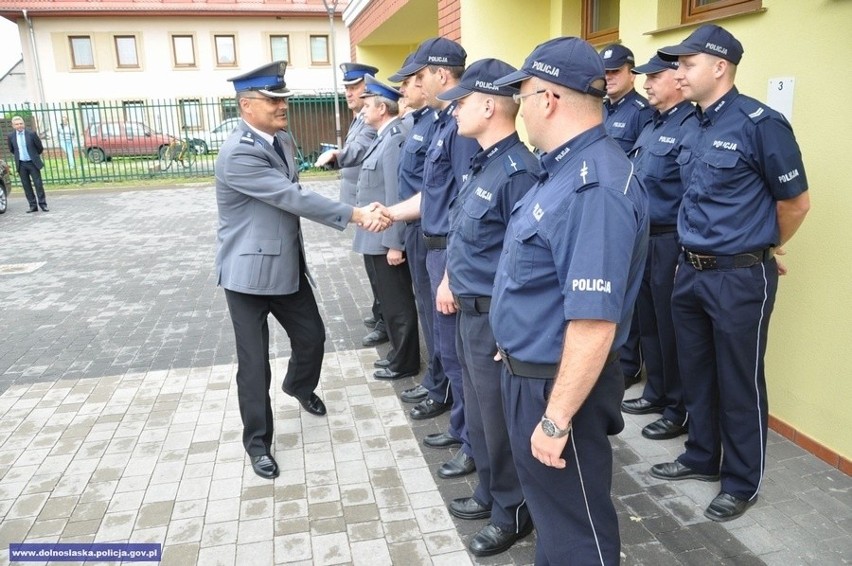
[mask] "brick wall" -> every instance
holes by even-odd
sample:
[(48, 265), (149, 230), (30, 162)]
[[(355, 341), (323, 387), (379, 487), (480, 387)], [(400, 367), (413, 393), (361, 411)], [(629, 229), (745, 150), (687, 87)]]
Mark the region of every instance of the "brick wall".
[(438, 27), (439, 25), (438, 35), (459, 42), (461, 41), (460, 14), (460, 0), (438, 0)]

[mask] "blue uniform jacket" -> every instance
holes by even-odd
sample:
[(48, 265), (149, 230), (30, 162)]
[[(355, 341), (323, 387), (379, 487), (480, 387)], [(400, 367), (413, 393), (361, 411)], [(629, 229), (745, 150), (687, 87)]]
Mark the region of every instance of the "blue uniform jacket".
[(476, 140), (457, 135), (457, 123), (451, 115), (457, 103), (453, 102), (440, 112), (433, 136), (426, 154), (421, 205), (421, 221), (423, 233), (428, 236), (446, 236), (449, 231), (449, 204), (463, 184), (470, 167), (470, 159), (480, 148)]
[(431, 137), (432, 131), (438, 119), (438, 113), (429, 107), (424, 107), (409, 114), (413, 121), (410, 131), (404, 143), (399, 163), (399, 199), (403, 201), (422, 191), (423, 181), (423, 175), (426, 153)]
[(467, 181), (451, 204), (447, 263), (451, 292), (461, 296), (490, 296), (508, 222), (514, 206), (537, 180), (540, 167), (538, 160), (519, 138), (516, 132), (489, 148), (482, 150), (474, 156)]
[(617, 102), (612, 104), (607, 98), (604, 102), (604, 123), (607, 133), (616, 140), (626, 155), (631, 150), (644, 127), (652, 119), (653, 109), (644, 98), (634, 90), (629, 92)]
[(777, 201), (796, 197), (807, 189), (807, 181), (800, 151), (789, 123), (779, 112), (733, 89), (704, 112), (697, 108), (693, 119), (697, 125), (684, 133), (679, 159), (685, 192), (678, 218), (678, 235), (682, 246), (691, 251), (720, 255), (732, 255), (764, 249), (779, 244), (779, 232), (776, 206)]
[(543, 156), (541, 179), (513, 209), (495, 280), (490, 318), (498, 345), (519, 361), (540, 364), (557, 364), (561, 357), (565, 327), (569, 320), (604, 320), (618, 323), (618, 328), (612, 349), (616, 350), (625, 342), (646, 259), (648, 231), (647, 194), (633, 172), (633, 165), (602, 126), (597, 125)]

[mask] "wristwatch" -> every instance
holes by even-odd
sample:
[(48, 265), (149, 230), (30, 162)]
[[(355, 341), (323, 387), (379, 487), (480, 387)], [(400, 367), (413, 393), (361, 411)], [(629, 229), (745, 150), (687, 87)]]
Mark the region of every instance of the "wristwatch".
[(546, 436), (553, 438), (561, 438), (567, 436), (570, 432), (572, 427), (571, 420), (565, 429), (560, 429), (555, 422), (545, 415), (543, 415), (541, 421), (542, 429)]

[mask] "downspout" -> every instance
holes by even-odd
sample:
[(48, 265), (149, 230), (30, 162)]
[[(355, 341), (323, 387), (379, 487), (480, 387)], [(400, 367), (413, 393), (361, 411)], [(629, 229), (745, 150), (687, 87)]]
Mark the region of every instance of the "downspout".
[(40, 69), (40, 63), (37, 49), (32, 21), (29, 18), (26, 9), (22, 10), (23, 17), (27, 23), (29, 31), (31, 48), (33, 55), (33, 59), (36, 73), (37, 87), (39, 99), (38, 103), (44, 103), (45, 99), (43, 85), (42, 77)]

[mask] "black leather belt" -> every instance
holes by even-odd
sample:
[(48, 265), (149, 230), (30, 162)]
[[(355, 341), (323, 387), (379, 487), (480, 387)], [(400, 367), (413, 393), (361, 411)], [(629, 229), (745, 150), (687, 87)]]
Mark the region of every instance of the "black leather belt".
[(697, 271), (708, 270), (742, 268), (751, 267), (774, 257), (774, 248), (767, 248), (762, 250), (734, 255), (711, 255), (695, 253), (684, 249), (684, 257), (687, 263), (693, 266)]
[(432, 236), (424, 235), (424, 239), (426, 244), (426, 249), (446, 249), (447, 245), (447, 236)]
[(677, 225), (650, 225), (650, 235), (656, 235), (672, 233), (677, 231)]
[[(512, 375), (531, 378), (550, 379), (555, 378), (558, 368), (558, 364), (536, 364), (523, 362), (511, 356), (498, 346), (498, 351), (506, 368)], [(617, 351), (610, 351), (605, 361), (604, 368), (618, 359), (618, 355)]]
[(490, 309), (491, 297), (487, 296), (460, 296), (454, 295), (455, 302), (459, 309), (466, 312), (474, 312), (480, 314), (488, 313)]

